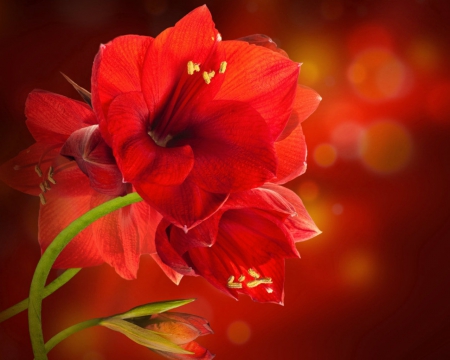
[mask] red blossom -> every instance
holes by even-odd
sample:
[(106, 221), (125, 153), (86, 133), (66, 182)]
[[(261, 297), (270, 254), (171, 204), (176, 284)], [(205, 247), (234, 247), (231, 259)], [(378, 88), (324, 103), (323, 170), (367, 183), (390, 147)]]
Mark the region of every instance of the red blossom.
[[(131, 183), (145, 200), (159, 211), (169, 221), (181, 228), (190, 229), (217, 211), (230, 194), (259, 186), (272, 179), (288, 161), (275, 145), (291, 116), (297, 91), (299, 65), (280, 53), (264, 46), (256, 46), (243, 41), (222, 41), (205, 5), (189, 13), (172, 28), (167, 29), (155, 38), (131, 35), (119, 37), (101, 47), (94, 63), (92, 79), (92, 97), (94, 110), (100, 120), (100, 130), (112, 148), (125, 181)], [(311, 107), (307, 102), (302, 107)]]
[[(58, 233), (73, 221), (91, 209), (119, 195), (123, 195), (132, 190), (131, 186), (123, 183), (120, 171), (116, 164), (111, 150), (101, 137), (95, 115), (88, 105), (62, 96), (35, 89), (28, 97), (25, 111), (27, 119), (26, 123), (36, 142), (17, 156), (1, 166), (0, 173), (2, 180), (15, 189), (34, 195), (39, 195), (41, 200), (38, 238), (43, 252)], [(55, 268), (71, 268), (92, 266), (107, 262), (124, 278), (136, 278), (140, 254), (154, 252), (154, 233), (161, 216), (147, 204), (142, 202), (123, 208), (100, 219), (77, 235), (62, 252), (55, 263)]]
[(274, 184), (267, 184), (262, 187), (248, 191), (232, 194), (223, 207), (215, 214), (190, 231), (186, 232), (164, 220), (158, 226), (156, 237), (156, 249), (163, 262), (182, 275), (200, 275), (220, 290), (234, 297), (240, 293), (249, 295), (254, 301), (265, 302), (283, 303), (284, 293), (284, 262), (286, 258), (300, 257), (295, 246), (296, 242), (307, 240), (320, 233), (304, 207), (299, 197), (290, 190)]

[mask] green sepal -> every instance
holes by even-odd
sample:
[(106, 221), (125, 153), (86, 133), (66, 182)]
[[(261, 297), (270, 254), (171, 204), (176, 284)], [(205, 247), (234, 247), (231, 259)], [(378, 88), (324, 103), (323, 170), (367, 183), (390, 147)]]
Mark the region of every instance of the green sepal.
[(112, 330), (120, 332), (135, 342), (151, 349), (180, 354), (193, 354), (193, 353), (185, 350), (179, 346), (162, 337), (156, 332), (140, 327), (128, 321), (113, 317), (103, 320), (99, 324)]
[(109, 319), (113, 318), (118, 319), (125, 319), (136, 318), (144, 316), (149, 316), (153, 314), (160, 313), (182, 306), (194, 301), (196, 299), (185, 299), (181, 300), (177, 300), (157, 302), (147, 304), (138, 306), (127, 311), (126, 312), (109, 317)]

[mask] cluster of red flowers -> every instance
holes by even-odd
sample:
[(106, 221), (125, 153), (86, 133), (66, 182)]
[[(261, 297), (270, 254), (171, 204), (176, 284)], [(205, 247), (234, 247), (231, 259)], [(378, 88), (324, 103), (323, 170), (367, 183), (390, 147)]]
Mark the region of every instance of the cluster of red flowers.
[(319, 232), (296, 194), (280, 185), (302, 174), (306, 168), (306, 147), (300, 124), (318, 107), (321, 98), (315, 91), (298, 85), (299, 64), (292, 61), (269, 38), (259, 35), (232, 41), (222, 41), (207, 8), (203, 6), (195, 10), (155, 38), (132, 35), (122, 36), (101, 47), (95, 59), (92, 74), (91, 93), (84, 91), (85, 103), (40, 90), (32, 91), (26, 103), (27, 126), (37, 142), (1, 167), (2, 179), (16, 189), (40, 197), (39, 240), (43, 251), (63, 228), (90, 209), (112, 198), (136, 191), (144, 200), (109, 214), (81, 232), (63, 251), (54, 266), (58, 268), (88, 267), (107, 262), (125, 279), (135, 279), (141, 254), (151, 254), (168, 276), (177, 284), (183, 275), (202, 276), (217, 288), (234, 297), (242, 292), (257, 301), (283, 303), (284, 259), (299, 256), (294, 243), (316, 236)]

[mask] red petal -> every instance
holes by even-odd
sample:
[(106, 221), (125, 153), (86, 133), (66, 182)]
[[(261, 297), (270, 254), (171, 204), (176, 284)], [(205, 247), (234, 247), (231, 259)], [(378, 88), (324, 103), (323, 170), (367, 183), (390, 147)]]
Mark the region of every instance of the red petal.
[(277, 53), (262, 47), (248, 44), (241, 41), (225, 41), (224, 43), (227, 59), (226, 77), (215, 99), (243, 101), (247, 103), (260, 113), (269, 126), (273, 140), (277, 138), (286, 124), (291, 112), (295, 95), (299, 70), (298, 64)]
[(151, 254), (152, 257), (171, 281), (177, 285), (179, 285), (180, 282), (183, 276), (184, 275), (180, 274), (164, 263), (159, 256), (155, 253), (156, 254)]
[(153, 39), (149, 37), (133, 35), (119, 36), (106, 45), (102, 45), (94, 61), (92, 76), (92, 102), (94, 110), (99, 119), (101, 130), (108, 143), (110, 139), (108, 137), (107, 130), (103, 123), (108, 112), (109, 105), (116, 96), (123, 93), (141, 90), (141, 70), (145, 54)]
[(89, 178), (91, 187), (95, 190), (106, 195), (114, 196), (125, 195), (127, 191), (126, 185), (122, 181), (122, 175), (116, 163), (111, 149), (102, 138), (98, 125), (93, 125), (78, 130), (71, 134), (69, 138), (61, 149), (61, 155), (75, 159), (79, 167)]
[(269, 37), (265, 35), (261, 34), (255, 34), (247, 36), (237, 39), (238, 40), (247, 42), (250, 44), (252, 44), (260, 46), (265, 47), (282, 55), (288, 58), (289, 58), (288, 54), (283, 50), (279, 48), (278, 47), (276, 43)]
[(199, 186), (206, 190), (217, 193), (226, 193), (232, 191), (244, 190), (258, 186), (274, 177), (277, 165), (272, 142), (267, 125), (258, 113), (247, 104), (231, 101), (213, 101), (200, 111), (202, 120), (197, 120), (197, 123), (188, 130), (192, 136), (184, 141), (191, 146), (195, 155), (195, 163), (192, 173), (192, 179)]
[[(149, 222), (153, 219), (147, 219), (136, 216), (133, 205), (119, 209), (99, 219), (91, 225), (94, 238), (98, 249), (104, 261), (113, 267), (120, 276), (126, 279), (135, 279), (139, 265), (139, 260), (141, 253), (141, 242), (146, 241), (147, 232), (142, 228), (138, 226), (138, 222)], [(93, 208), (111, 199), (111, 197), (97, 193), (91, 200), (91, 207)]]
[(197, 247), (210, 247), (215, 243), (219, 227), (219, 222), (223, 212), (219, 210), (205, 221), (202, 222), (186, 232), (179, 229), (180, 228), (172, 227), (170, 234), (170, 242), (172, 246), (178, 254), (182, 255), (190, 249)]
[(292, 191), (284, 187), (277, 185), (268, 183), (263, 187), (277, 193), (295, 207), (295, 216), (288, 217), (285, 221), (285, 225), (293, 237), (295, 242), (304, 241), (320, 234), (322, 232), (317, 227), (307, 211), (298, 195)]
[[(157, 37), (147, 53), (144, 64), (142, 80), (142, 88), (146, 102), (151, 110), (152, 120), (155, 116), (163, 123), (162, 127), (167, 128), (166, 123), (177, 116), (176, 112), (187, 112), (182, 110), (188, 102), (194, 104), (212, 99), (223, 81), (224, 76), (218, 72), (220, 66), (220, 62), (225, 60), (222, 46), (207, 6), (203, 6), (194, 10), (183, 18), (172, 28), (167, 29)], [(190, 75), (187, 72), (187, 65), (189, 61), (200, 64), (200, 71)], [(203, 71), (215, 71), (215, 75), (210, 84), (206, 84), (203, 78)]]
[[(90, 201), (93, 191), (89, 186), (88, 178), (77, 168), (74, 167), (61, 173), (55, 174), (56, 185), (44, 195), (47, 202), (45, 205), (41, 205), (39, 216), (39, 227), (38, 238), (43, 252), (59, 233), (73, 221), (91, 209)], [(72, 268), (94, 266), (104, 263), (101, 255), (97, 249), (92, 232), (92, 228), (88, 227), (80, 232), (64, 249), (58, 257), (54, 266), (56, 268)], [(64, 177), (69, 177), (71, 181), (64, 181)], [(72, 196), (64, 196), (70, 192)]]
[[(46, 180), (45, 171), (59, 154), (59, 148), (49, 148), (49, 144), (40, 143), (36, 143), (26, 149), (20, 152), (17, 156), (0, 166), (0, 179), (9, 186), (15, 189), (28, 194), (38, 196), (42, 191), (38, 185), (45, 180)], [(40, 168), (43, 174), (42, 177), (37, 174), (35, 167), (40, 161)]]
[(164, 185), (173, 185), (181, 183), (193, 168), (194, 158), (192, 150), (189, 145), (168, 148), (157, 145), (148, 133), (148, 110), (140, 92), (132, 92), (116, 97), (110, 107), (108, 118), (108, 128), (111, 135), (113, 150), (119, 166), (123, 174), (125, 181), (130, 182), (142, 181)]
[(307, 151), (305, 139), (302, 131), (301, 124), (317, 107), (321, 101), (321, 97), (312, 89), (299, 85), (294, 103), (294, 108), (287, 124), (283, 131), (275, 142), (275, 147), (278, 160), (277, 178), (271, 180), (271, 182), (283, 184), (299, 176), (305, 172), (307, 166), (306, 161)]
[(153, 351), (169, 359), (178, 360), (187, 360), (192, 359), (205, 360), (209, 360), (213, 359), (215, 355), (211, 354), (208, 350), (200, 345), (196, 342), (192, 341), (191, 343), (179, 345), (186, 350), (195, 353), (191, 355), (183, 354), (179, 354), (154, 350)]
[(157, 254), (162, 262), (171, 268), (175, 271), (183, 275), (195, 275), (192, 269), (182, 257), (176, 251), (172, 246), (167, 235), (167, 231), (173, 232), (172, 228), (173, 228), (167, 220), (163, 219), (158, 226), (155, 241)]
[(181, 185), (171, 186), (163, 186), (155, 184), (145, 183), (136, 183), (135, 187), (138, 193), (153, 207), (159, 212), (169, 221), (181, 228), (185, 228), (189, 229), (195, 226), (218, 210), (227, 198), (229, 194), (221, 194), (213, 193), (203, 190), (188, 177)]
[[(206, 279), (219, 289), (234, 296), (238, 293), (248, 294), (254, 301), (282, 303), (283, 299), (284, 271), (284, 258), (299, 256), (292, 241), (282, 227), (281, 223), (258, 210), (245, 209), (247, 210), (232, 210), (225, 212), (221, 220), (219, 233), (215, 244), (209, 248), (197, 248), (189, 250), (189, 255), (197, 273)], [(272, 284), (260, 284), (254, 287), (248, 287), (249, 282), (255, 280), (249, 273), (249, 269), (253, 269), (263, 278), (272, 278)], [(241, 289), (232, 289), (227, 286), (230, 276), (234, 276), (234, 282), (238, 284), (240, 275), (246, 276)]]
[(49, 144), (54, 144), (63, 143), (74, 131), (86, 126), (98, 123), (90, 107), (85, 103), (73, 100), (63, 96), (40, 90), (34, 90), (28, 96), (25, 108), (25, 112), (27, 119), (26, 123), (30, 132), (37, 141)]

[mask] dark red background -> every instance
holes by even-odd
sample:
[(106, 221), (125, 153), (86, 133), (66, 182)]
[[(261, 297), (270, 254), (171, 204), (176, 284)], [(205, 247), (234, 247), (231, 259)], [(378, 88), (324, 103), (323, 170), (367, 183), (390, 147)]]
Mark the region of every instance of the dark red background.
[[(235, 0), (231, 1), (207, 1), (217, 27), (225, 40), (262, 32), (275, 39), (290, 55), (293, 60), (303, 63), (300, 82), (317, 90), (324, 97), (320, 108), (303, 124), (309, 148), (308, 172), (288, 185), (299, 193), (323, 234), (297, 246), (303, 259), (287, 261), (285, 306), (254, 303), (244, 296), (237, 302), (219, 293), (201, 278), (185, 278), (178, 287), (168, 280), (149, 258), (144, 256), (137, 281), (122, 281), (108, 265), (84, 270), (62, 289), (44, 301), (43, 321), (46, 338), (79, 321), (120, 312), (139, 304), (157, 300), (194, 297), (199, 300), (183, 309), (209, 319), (215, 333), (199, 340), (221, 359), (450, 359), (450, 221), (450, 132), (450, 77), (449, 64), (450, 3), (444, 0), (344, 1)], [(63, 72), (88, 89), (92, 62), (100, 44), (122, 34), (140, 34), (154, 36), (205, 1), (126, 1), (122, 0), (36, 1), (3, 0), (0, 4), (0, 83), (1, 99), (0, 162), (6, 161), (33, 142), (24, 123), (23, 107), (27, 94), (36, 87), (76, 98), (77, 94), (58, 72)], [(5, 308), (26, 297), (31, 277), (40, 254), (36, 239), (38, 199), (20, 193), (0, 184), (1, 207), (0, 276), (0, 309)], [(59, 345), (50, 353), (50, 359), (80, 359), (87, 360), (160, 358), (120, 335), (103, 327), (82, 331)], [(26, 317), (24, 313), (0, 325), (0, 358), (5, 359), (32, 359)]]

